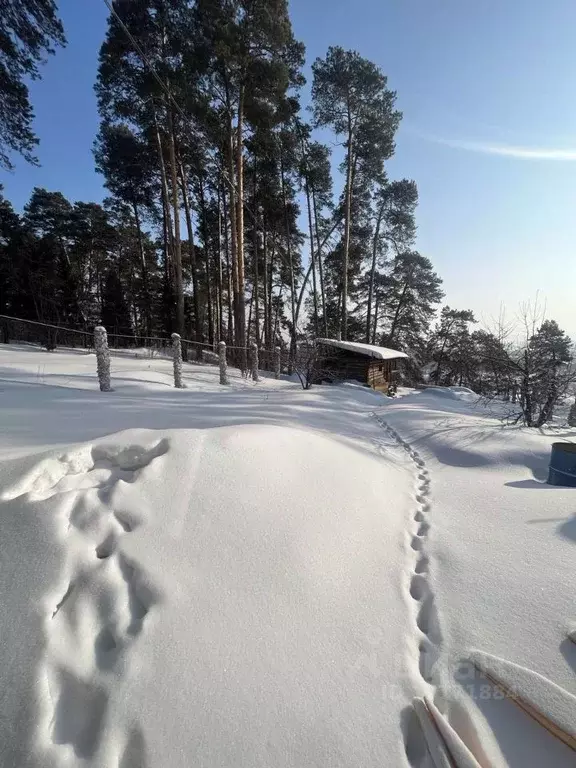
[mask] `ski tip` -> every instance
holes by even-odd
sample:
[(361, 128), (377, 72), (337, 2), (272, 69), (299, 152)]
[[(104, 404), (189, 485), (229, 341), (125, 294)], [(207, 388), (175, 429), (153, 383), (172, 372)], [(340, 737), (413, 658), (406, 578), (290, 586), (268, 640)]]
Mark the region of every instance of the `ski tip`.
[(531, 669), (523, 667), (507, 660), (474, 650), (469, 656), (470, 660), (482, 674), (508, 698), (542, 727), (576, 752), (576, 697), (550, 680)]
[(462, 740), (457, 732), (439, 711), (428, 697), (413, 699), (413, 706), (422, 727), (427, 746), (435, 768), (481, 768), (474, 756)]

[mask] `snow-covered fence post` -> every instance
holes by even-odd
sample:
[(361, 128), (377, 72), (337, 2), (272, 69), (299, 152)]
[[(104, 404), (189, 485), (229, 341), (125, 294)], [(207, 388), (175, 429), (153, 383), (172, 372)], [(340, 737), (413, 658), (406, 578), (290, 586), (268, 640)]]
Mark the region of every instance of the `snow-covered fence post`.
[(99, 326), (94, 329), (94, 339), (97, 364), (97, 371), (99, 382), (100, 390), (104, 392), (111, 391), (110, 378), (110, 355), (108, 346), (107, 331), (103, 326)]
[(276, 346), (275, 349), (274, 366), (274, 370), (275, 378), (278, 379), (280, 378), (281, 370), (281, 350), (280, 346)]
[(171, 335), (172, 341), (173, 360), (174, 380), (174, 384), (175, 388), (185, 388), (182, 379), (182, 360), (181, 337), (178, 333), (174, 333)]
[(257, 345), (254, 341), (251, 345), (251, 374), (254, 381), (259, 382), (259, 370), (258, 349)]
[(229, 384), (227, 373), (226, 345), (225, 341), (220, 341), (218, 345), (219, 362), (220, 382), (221, 385), (225, 385)]

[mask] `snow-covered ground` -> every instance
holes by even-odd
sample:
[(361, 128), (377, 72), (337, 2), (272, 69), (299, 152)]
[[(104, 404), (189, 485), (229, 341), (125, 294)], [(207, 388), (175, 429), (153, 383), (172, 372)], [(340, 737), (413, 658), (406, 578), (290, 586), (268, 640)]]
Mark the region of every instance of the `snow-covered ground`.
[[(575, 490), (544, 485), (551, 438), (534, 431), (501, 426), (468, 392), (424, 390), (391, 400), (356, 385), (322, 386), (305, 393), (297, 383), (265, 377), (256, 385), (231, 370), (231, 386), (220, 387), (215, 366), (185, 365), (185, 390), (173, 389), (171, 361), (126, 355), (112, 358), (112, 393), (97, 391), (94, 355), (0, 346), (0, 765), (5, 767), (200, 768), (433, 766), (411, 700), (416, 696), (430, 697), (482, 766), (571, 766), (576, 754), (493, 688), (473, 667), (493, 655), (516, 680), (559, 722), (576, 715), (576, 646), (566, 636), (576, 623)], [(576, 432), (565, 431), (561, 439), (576, 440)]]

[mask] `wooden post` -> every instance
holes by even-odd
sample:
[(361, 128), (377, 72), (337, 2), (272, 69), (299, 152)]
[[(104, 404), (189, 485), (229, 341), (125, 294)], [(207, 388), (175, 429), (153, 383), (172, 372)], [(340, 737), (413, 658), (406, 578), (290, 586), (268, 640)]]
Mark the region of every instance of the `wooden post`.
[(106, 329), (102, 326), (97, 326), (94, 331), (94, 337), (97, 362), (97, 371), (99, 382), (100, 390), (106, 392), (111, 391), (110, 376), (110, 355), (108, 346)]
[(171, 335), (172, 341), (173, 359), (174, 383), (175, 388), (185, 388), (182, 379), (182, 360), (181, 337), (178, 333), (174, 333)]
[(220, 341), (218, 345), (219, 360), (220, 382), (221, 385), (228, 385), (229, 383), (227, 372), (226, 345), (225, 341)]
[(251, 345), (252, 357), (251, 355), (252, 372), (251, 370), (253, 380), (258, 383), (259, 379), (259, 373), (258, 346), (254, 341)]

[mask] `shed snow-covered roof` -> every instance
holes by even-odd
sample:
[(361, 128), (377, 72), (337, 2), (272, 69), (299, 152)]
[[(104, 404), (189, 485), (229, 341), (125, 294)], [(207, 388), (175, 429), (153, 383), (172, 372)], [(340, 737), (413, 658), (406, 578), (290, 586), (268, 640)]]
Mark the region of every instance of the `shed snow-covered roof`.
[(343, 341), (324, 338), (320, 338), (315, 341), (321, 344), (335, 347), (358, 353), (372, 358), (386, 360), (390, 359), (407, 358), (408, 355), (400, 351), (384, 347), (357, 342)]

